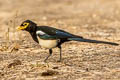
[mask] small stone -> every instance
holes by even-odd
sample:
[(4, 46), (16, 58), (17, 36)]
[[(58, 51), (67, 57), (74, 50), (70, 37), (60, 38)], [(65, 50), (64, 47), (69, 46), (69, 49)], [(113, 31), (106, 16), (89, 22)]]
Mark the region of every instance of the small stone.
[(22, 64), (20, 60), (15, 60), (7, 66), (9, 67), (7, 68), (15, 67), (17, 65), (21, 65)]
[(41, 76), (52, 76), (58, 74), (58, 72), (56, 71), (50, 70), (46, 70), (48, 71), (42, 72)]

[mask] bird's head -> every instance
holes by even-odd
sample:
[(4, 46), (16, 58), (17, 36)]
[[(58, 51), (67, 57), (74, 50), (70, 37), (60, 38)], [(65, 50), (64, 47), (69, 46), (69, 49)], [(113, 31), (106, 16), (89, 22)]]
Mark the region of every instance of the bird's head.
[(22, 23), (18, 28), (17, 26), (17, 30), (25, 30), (31, 32), (29, 31), (34, 31), (36, 28), (37, 24), (33, 22), (30, 20), (26, 20), (23, 22)]

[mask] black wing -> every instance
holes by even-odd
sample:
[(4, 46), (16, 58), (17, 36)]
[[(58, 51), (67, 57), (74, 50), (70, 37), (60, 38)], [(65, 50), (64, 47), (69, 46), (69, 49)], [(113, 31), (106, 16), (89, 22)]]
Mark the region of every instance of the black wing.
[[(75, 38), (79, 36), (76, 36), (65, 31), (51, 27), (45, 26), (38, 26), (37, 28), (37, 32), (38, 31), (42, 31), (43, 32), (42, 36), (39, 32), (36, 34), (38, 35), (42, 38), (47, 39), (54, 39), (67, 38)], [(82, 38), (81, 36), (80, 38)]]

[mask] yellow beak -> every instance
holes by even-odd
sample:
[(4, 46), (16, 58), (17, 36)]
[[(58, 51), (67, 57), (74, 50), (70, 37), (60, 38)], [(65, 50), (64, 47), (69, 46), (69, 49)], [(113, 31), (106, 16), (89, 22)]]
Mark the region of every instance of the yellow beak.
[(27, 26), (21, 26), (17, 27), (17, 30), (22, 30), (26, 29)]
[(15, 29), (17, 30), (21, 30), (21, 27), (23, 26), (20, 26)]

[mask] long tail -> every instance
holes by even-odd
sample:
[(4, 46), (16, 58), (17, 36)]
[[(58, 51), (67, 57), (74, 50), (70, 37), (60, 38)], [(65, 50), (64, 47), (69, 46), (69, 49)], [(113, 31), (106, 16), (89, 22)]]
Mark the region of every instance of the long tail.
[(71, 40), (83, 42), (94, 43), (101, 43), (106, 44), (115, 45), (115, 46), (119, 45), (119, 44), (111, 42), (102, 41), (96, 40), (86, 39), (79, 37), (81, 38), (77, 37), (79, 38), (70, 38), (67, 40)]

